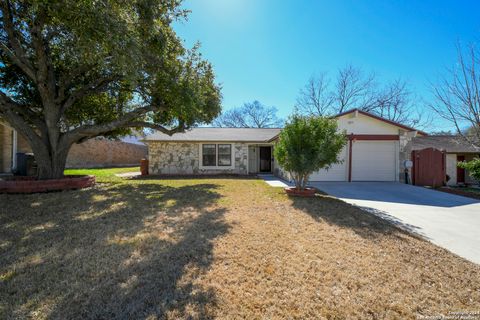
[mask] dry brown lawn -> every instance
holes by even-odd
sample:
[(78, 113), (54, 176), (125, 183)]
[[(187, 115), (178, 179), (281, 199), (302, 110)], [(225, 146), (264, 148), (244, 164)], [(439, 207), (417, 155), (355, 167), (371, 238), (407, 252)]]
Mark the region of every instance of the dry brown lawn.
[(279, 188), (270, 188), (262, 181), (249, 179), (133, 180), (122, 182), (116, 179), (87, 190), (33, 195), (0, 195), (0, 318), (77, 319), (242, 318), (408, 319), (421, 315), (436, 315), (456, 311), (480, 311), (480, 267), (429, 243), (398, 230), (378, 218), (331, 197), (320, 195), (313, 199), (289, 199)]

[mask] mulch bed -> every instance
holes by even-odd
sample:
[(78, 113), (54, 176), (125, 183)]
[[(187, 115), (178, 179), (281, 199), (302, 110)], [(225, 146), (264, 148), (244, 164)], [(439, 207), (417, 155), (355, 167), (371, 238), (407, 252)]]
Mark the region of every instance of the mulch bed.
[(458, 188), (440, 187), (442, 188), (438, 188), (437, 190), (448, 193), (467, 197), (475, 199), (480, 199), (480, 193), (476, 193), (465, 190), (457, 189)]

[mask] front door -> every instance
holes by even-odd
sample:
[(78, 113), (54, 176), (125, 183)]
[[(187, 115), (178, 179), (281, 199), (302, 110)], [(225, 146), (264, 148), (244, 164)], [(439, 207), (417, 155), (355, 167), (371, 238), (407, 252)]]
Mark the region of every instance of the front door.
[(259, 147), (260, 154), (260, 166), (259, 171), (262, 172), (271, 172), (271, 147), (269, 146), (267, 147)]
[[(457, 167), (457, 183), (465, 183), (465, 169)], [(465, 160), (465, 156), (458, 155), (457, 158), (457, 163)]]

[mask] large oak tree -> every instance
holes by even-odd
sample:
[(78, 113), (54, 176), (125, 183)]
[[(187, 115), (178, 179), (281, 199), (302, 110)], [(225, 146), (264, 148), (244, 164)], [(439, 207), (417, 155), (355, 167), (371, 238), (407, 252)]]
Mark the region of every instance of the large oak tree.
[(120, 1), (108, 0), (16, 1), (2, 0), (0, 7), (0, 118), (6, 121), (27, 139), (35, 155), (40, 179), (62, 178), (68, 152), (72, 145), (100, 135), (113, 136), (127, 133), (130, 128), (152, 128), (170, 134), (184, 130), (199, 123), (209, 123), (220, 113), (220, 88), (216, 85), (211, 65), (200, 56), (197, 45), (188, 51), (172, 29), (172, 22), (186, 17), (187, 12), (181, 9), (179, 0), (138, 0)]

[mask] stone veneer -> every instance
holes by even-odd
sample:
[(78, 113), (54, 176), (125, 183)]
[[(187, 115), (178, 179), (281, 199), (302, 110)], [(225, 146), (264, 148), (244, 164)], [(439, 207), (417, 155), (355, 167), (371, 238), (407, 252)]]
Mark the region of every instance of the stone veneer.
[[(411, 142), (412, 138), (416, 136), (416, 132), (412, 131), (408, 132), (404, 131), (400, 131), (399, 138), (399, 181), (405, 183), (405, 169), (404, 164), (405, 160), (411, 160), (412, 145)], [(409, 169), (409, 175), (410, 183), (412, 183), (411, 169)]]
[(200, 151), (201, 143), (183, 142), (163, 142), (147, 141), (149, 152), (149, 174), (170, 175), (208, 174), (248, 174), (248, 145), (244, 143), (231, 143), (234, 154), (234, 169), (200, 169)]

